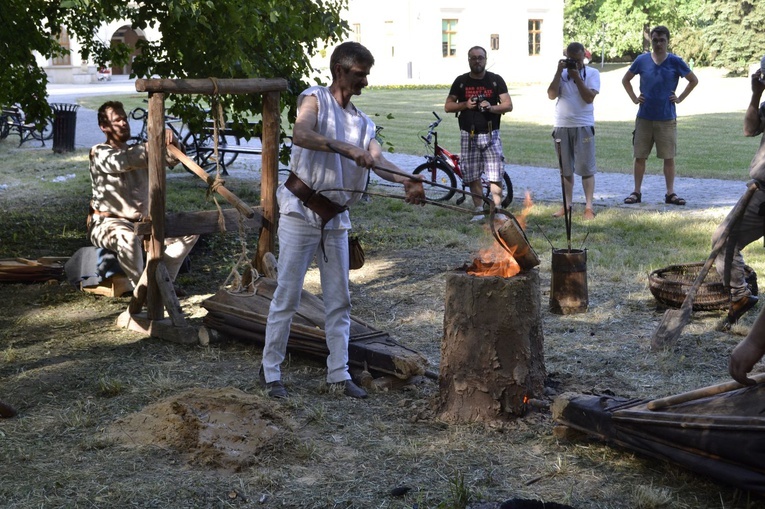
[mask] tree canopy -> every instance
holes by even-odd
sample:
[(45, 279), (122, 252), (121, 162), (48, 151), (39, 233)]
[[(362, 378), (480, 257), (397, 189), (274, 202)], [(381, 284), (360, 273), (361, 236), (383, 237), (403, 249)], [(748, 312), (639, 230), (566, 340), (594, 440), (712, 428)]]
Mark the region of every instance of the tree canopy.
[(748, 65), (760, 59), (765, 49), (765, 33), (760, 28), (765, 25), (765, 3), (752, 0), (566, 0), (564, 10), (564, 33), (566, 40), (581, 42), (596, 55), (611, 59), (634, 56), (649, 49), (648, 32), (655, 25), (666, 25), (671, 33), (670, 51), (679, 54), (687, 60), (694, 59), (697, 64), (724, 67), (736, 73), (746, 72)]
[[(264, 78), (279, 77), (287, 79), (290, 91), (282, 95), (282, 104), (294, 119), (295, 96), (305, 87), (312, 70), (310, 58), (324, 46), (339, 42), (347, 32), (347, 24), (339, 17), (348, 0), (172, 0), (137, 2), (121, 0), (5, 0), (0, 16), (4, 28), (0, 33), (0, 104), (19, 103), (30, 117), (39, 118), (49, 114), (46, 88), (48, 81), (44, 71), (35, 61), (34, 51), (49, 59), (66, 51), (57, 42), (62, 26), (82, 44), (81, 55), (99, 65), (127, 63), (131, 49), (122, 44), (113, 45), (96, 37), (99, 27), (108, 22), (125, 19), (135, 29), (155, 28), (163, 35), (160, 41), (138, 41), (140, 52), (131, 63), (135, 77), (186, 78)], [(242, 125), (261, 111), (261, 97), (240, 95), (220, 98), (228, 119)], [(203, 121), (200, 109), (206, 98), (197, 96), (175, 96), (172, 112), (194, 123)]]

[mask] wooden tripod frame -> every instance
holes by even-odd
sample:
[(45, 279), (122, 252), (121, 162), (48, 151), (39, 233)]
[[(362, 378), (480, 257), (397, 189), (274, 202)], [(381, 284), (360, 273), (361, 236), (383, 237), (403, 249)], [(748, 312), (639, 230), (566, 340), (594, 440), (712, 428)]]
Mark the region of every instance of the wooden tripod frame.
[[(155, 337), (186, 344), (197, 342), (197, 330), (187, 324), (169, 276), (162, 260), (165, 237), (218, 232), (218, 211), (203, 211), (166, 216), (165, 127), (165, 94), (248, 94), (259, 93), (263, 95), (262, 138), (261, 202), (259, 207), (250, 208), (224, 187), (216, 191), (238, 208), (223, 210), (226, 227), (237, 228), (239, 212), (248, 217), (246, 226), (259, 229), (257, 250), (251, 265), (262, 272), (263, 254), (274, 251), (276, 218), (278, 213), (276, 199), (280, 126), (280, 93), (287, 90), (287, 81), (281, 78), (267, 79), (255, 78), (251, 79), (193, 79), (181, 80), (159, 79), (138, 79), (135, 84), (137, 92), (149, 92), (147, 156), (149, 177), (149, 216), (147, 221), (136, 223), (135, 234), (148, 235), (147, 261), (145, 270), (135, 290), (128, 309), (119, 316), (117, 325)], [(165, 319), (165, 309), (170, 319)]]

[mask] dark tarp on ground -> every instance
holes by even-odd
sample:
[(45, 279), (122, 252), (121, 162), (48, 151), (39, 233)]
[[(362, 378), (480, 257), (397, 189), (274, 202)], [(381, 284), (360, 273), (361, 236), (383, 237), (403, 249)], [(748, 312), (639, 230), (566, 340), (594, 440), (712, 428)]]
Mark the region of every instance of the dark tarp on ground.
[(653, 411), (647, 408), (648, 400), (629, 400), (606, 396), (579, 395), (568, 398), (568, 402), (556, 416), (557, 422), (599, 438), (660, 459), (675, 463), (726, 484), (760, 494), (765, 494), (765, 383)]

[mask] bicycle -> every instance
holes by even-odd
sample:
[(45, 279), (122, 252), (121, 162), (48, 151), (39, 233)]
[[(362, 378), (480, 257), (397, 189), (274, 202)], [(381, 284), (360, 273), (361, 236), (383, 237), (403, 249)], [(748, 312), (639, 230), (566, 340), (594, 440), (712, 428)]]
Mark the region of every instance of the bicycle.
[[(428, 126), (427, 135), (420, 135), (428, 150), (432, 150), (432, 155), (425, 155), (426, 162), (418, 166), (412, 173), (417, 174), (425, 173), (430, 182), (439, 184), (439, 187), (433, 186), (428, 189), (428, 198), (437, 201), (448, 201), (456, 194), (457, 178), (461, 181), (462, 195), (455, 201), (458, 205), (466, 201), (468, 185), (464, 183), (459, 154), (454, 154), (438, 144), (438, 134), (436, 130), (442, 120), (435, 112), (432, 113), (437, 119)], [(512, 182), (507, 173), (503, 171), (502, 182), (502, 197), (501, 206), (505, 208), (513, 201), (513, 189)], [(482, 175), (481, 180), (486, 196), (491, 200), (490, 182)], [(454, 189), (445, 189), (441, 186), (447, 186)]]
[(31, 139), (40, 141), (44, 147), (46, 140), (50, 140), (53, 136), (53, 128), (51, 119), (47, 119), (44, 126), (40, 131), (35, 124), (27, 123), (23, 111), (17, 106), (2, 108), (0, 115), (0, 139), (4, 139), (11, 134), (17, 134), (20, 140), (19, 146)]
[[(202, 135), (189, 131), (183, 135), (183, 123), (179, 129), (175, 127), (182, 121), (178, 118), (166, 115), (165, 120), (166, 125), (180, 142), (183, 151), (197, 163), (200, 167), (204, 168), (209, 172), (215, 168), (215, 163), (210, 159), (213, 153), (211, 149), (214, 145), (213, 127), (205, 127)], [(148, 116), (147, 109), (140, 107), (136, 107), (129, 112), (128, 118), (142, 122), (141, 127), (136, 135), (131, 136), (128, 144), (142, 143), (148, 140), (147, 128)], [(227, 131), (218, 134), (218, 147), (224, 149), (230, 145), (241, 145), (241, 138)], [(233, 163), (239, 155), (234, 152), (223, 152), (221, 163), (224, 168)]]

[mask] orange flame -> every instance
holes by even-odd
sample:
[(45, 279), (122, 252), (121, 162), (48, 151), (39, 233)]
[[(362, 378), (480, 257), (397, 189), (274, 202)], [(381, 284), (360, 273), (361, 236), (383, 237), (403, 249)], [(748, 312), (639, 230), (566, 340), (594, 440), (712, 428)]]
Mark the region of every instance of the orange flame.
[[(499, 277), (508, 278), (516, 275), (522, 270), (513, 255), (518, 246), (508, 246), (511, 252), (509, 252), (494, 239), (493, 244), (488, 248), (479, 250), (478, 255), (466, 270), (468, 274), (476, 276), (487, 277), (495, 276)], [(520, 215), (516, 217), (517, 221), (521, 228), (525, 229), (526, 218), (533, 206), (530, 192), (526, 191), (523, 208)]]

